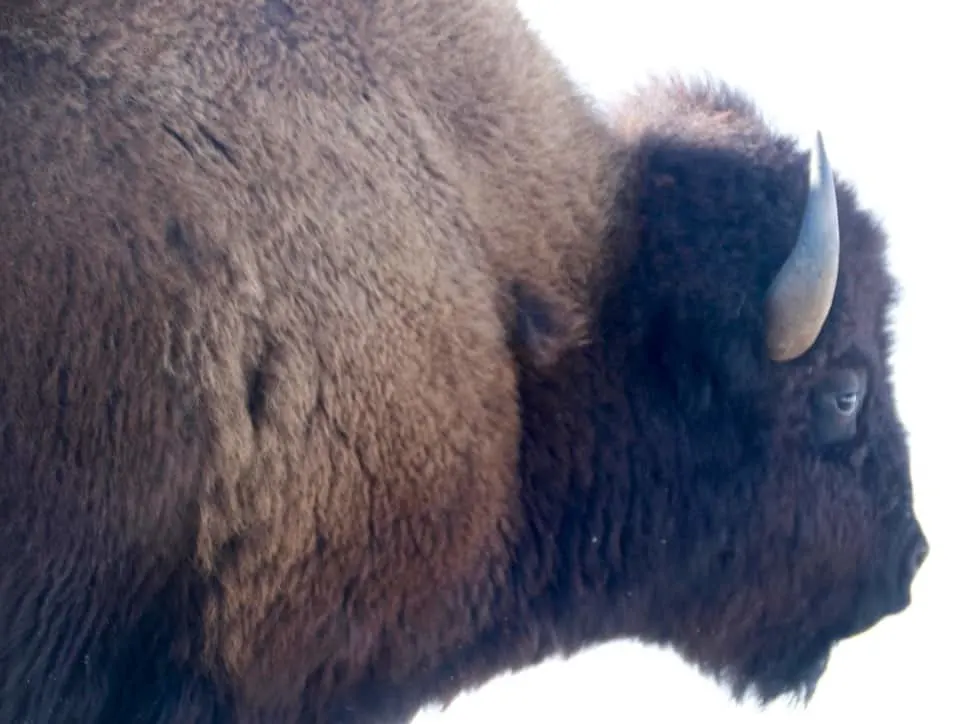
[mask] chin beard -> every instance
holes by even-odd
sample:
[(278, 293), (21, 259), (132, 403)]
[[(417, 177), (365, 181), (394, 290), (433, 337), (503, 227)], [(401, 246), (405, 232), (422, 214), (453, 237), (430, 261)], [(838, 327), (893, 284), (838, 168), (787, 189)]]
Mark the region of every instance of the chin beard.
[(797, 704), (805, 705), (809, 703), (827, 667), (831, 650), (829, 646), (819, 648), (786, 658), (756, 658), (737, 671), (723, 670), (717, 677), (721, 683), (727, 686), (736, 701), (741, 702), (745, 699), (753, 698), (763, 707), (778, 699), (786, 698)]

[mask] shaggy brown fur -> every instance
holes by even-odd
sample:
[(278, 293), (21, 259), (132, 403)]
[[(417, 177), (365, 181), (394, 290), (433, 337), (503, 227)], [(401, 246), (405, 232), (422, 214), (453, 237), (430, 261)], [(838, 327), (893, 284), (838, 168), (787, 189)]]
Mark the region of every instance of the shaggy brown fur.
[[(406, 720), (427, 700), (448, 697), (501, 671), (622, 635), (669, 643), (712, 674), (770, 697), (812, 685), (831, 643), (902, 607), (925, 543), (911, 512), (906, 450), (887, 380), (885, 316), (893, 288), (883, 266), (883, 236), (843, 186), (841, 279), (833, 312), (814, 350), (793, 364), (775, 365), (763, 356), (762, 294), (792, 246), (805, 194), (805, 155), (770, 133), (747, 103), (721, 90), (667, 85), (636, 96), (611, 129), (600, 121), (506, 0), (0, 0), (0, 595), (0, 720), (15, 722), (361, 722)], [(828, 428), (809, 400), (851, 369), (869, 384), (854, 436), (832, 445), (812, 443), (810, 433)]]

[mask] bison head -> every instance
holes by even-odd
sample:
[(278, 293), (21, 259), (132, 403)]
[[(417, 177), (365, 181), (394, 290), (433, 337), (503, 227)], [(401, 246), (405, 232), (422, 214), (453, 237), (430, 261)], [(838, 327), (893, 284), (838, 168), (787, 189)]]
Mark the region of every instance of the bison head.
[(887, 316), (896, 288), (885, 268), (885, 236), (876, 221), (859, 207), (851, 187), (835, 179), (819, 136), (812, 153), (802, 153), (787, 139), (774, 134), (745, 100), (724, 88), (664, 85), (633, 99), (613, 116), (629, 148), (609, 241), (610, 265), (587, 341), (547, 371), (526, 372), (523, 382), (525, 503), (531, 528), (517, 555), (518, 581), (532, 596), (538, 620), (551, 620), (555, 639), (571, 651), (581, 643), (628, 635), (669, 646), (731, 687), (736, 696), (752, 693), (765, 701), (790, 693), (809, 698), (834, 644), (907, 607), (912, 580), (928, 550), (913, 511), (908, 451), (891, 390)]

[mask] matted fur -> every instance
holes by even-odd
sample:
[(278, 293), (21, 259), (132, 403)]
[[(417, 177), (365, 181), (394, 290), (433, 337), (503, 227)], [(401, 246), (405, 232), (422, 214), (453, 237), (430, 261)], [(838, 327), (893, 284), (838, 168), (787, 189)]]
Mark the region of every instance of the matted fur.
[[(768, 129), (747, 101), (723, 87), (663, 83), (632, 95), (608, 122), (596, 115), (507, 0), (0, 0), (0, 722), (371, 722), (408, 720), (423, 703), (452, 696), (500, 672), (621, 636), (666, 643), (740, 693), (754, 686), (763, 698), (812, 689), (831, 644), (904, 606), (923, 539), (912, 513), (906, 446), (888, 380), (886, 316), (892, 297), (881, 230), (840, 183), (841, 269), (835, 306), (813, 350), (791, 364), (773, 364), (763, 354), (762, 294), (793, 246), (803, 208), (806, 155)], [(828, 449), (811, 441), (811, 394), (825, 375), (851, 365), (867, 371), (870, 391), (854, 439)]]

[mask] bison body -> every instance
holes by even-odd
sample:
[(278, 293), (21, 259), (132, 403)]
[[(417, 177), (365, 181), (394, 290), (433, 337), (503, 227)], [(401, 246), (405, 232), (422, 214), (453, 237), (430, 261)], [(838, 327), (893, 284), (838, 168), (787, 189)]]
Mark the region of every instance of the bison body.
[(0, 718), (12, 722), (398, 722), (495, 674), (622, 636), (667, 644), (739, 693), (811, 693), (833, 644), (904, 608), (927, 543), (913, 515), (907, 449), (889, 384), (887, 314), (895, 288), (884, 266), (885, 234), (832, 172), (819, 145), (811, 156), (769, 130), (746, 100), (722, 87), (663, 84), (635, 94), (608, 120), (596, 114), (506, 0), (37, 0), (0, 0)]

